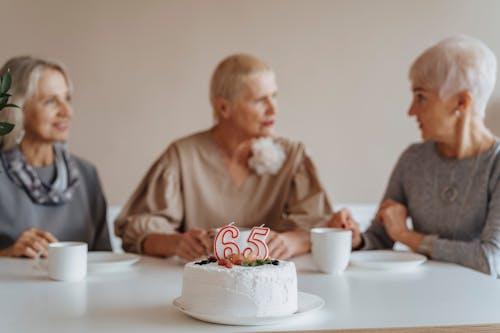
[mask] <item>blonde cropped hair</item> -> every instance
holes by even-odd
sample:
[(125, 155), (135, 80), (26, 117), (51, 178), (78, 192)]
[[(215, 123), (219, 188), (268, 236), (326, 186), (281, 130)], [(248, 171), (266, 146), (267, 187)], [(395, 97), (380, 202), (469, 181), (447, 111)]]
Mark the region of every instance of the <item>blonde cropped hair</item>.
[(467, 36), (460, 35), (447, 38), (424, 51), (413, 63), (409, 72), (409, 77), (414, 86), (423, 86), (427, 88), (437, 90), (441, 98), (448, 98), (457, 93), (469, 91), (472, 97), (474, 111), (484, 118), (487, 103), (492, 93), (496, 81), (497, 63), (494, 53), (480, 40)]
[(273, 72), (272, 68), (260, 59), (251, 55), (245, 54), (234, 54), (222, 60), (217, 66), (212, 76), (210, 84), (210, 99), (213, 109), (214, 118), (217, 123), (218, 119), (218, 115), (215, 104), (215, 100), (220, 97), (222, 97), (230, 101), (233, 101), (241, 91), (245, 81), (245, 79), (252, 75), (264, 72)]
[(0, 70), (3, 75), (9, 68), (11, 72), (12, 84), (9, 93), (12, 94), (11, 98), (9, 102), (17, 105), (20, 108), (6, 108), (0, 112), (0, 121), (13, 123), (15, 127), (10, 133), (4, 136), (0, 136), (0, 151), (5, 151), (14, 147), (20, 143), (24, 135), (24, 120), (23, 111), (26, 104), (35, 93), (37, 91), (38, 85), (41, 75), (43, 69), (53, 69), (58, 71), (63, 75), (71, 92), (72, 86), (64, 66), (58, 63), (28, 56), (20, 56), (12, 58), (6, 62)]

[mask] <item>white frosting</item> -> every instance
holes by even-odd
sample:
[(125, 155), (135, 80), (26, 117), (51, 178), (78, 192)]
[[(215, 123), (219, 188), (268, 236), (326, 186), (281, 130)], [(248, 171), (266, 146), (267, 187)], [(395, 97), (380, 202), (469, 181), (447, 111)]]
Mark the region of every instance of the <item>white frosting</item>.
[(183, 275), (182, 300), (186, 309), (192, 312), (211, 315), (245, 317), (261, 317), (289, 315), (297, 311), (297, 278), (295, 266), (293, 262), (280, 261), (278, 266), (269, 264), (253, 267), (246, 267), (235, 265), (230, 269), (213, 263), (202, 265), (197, 265), (192, 262), (185, 265)]

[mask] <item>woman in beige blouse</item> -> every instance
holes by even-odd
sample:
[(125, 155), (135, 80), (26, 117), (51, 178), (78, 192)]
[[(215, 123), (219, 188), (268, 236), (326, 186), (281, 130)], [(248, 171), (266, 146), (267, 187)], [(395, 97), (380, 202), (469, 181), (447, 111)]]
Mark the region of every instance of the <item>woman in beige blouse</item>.
[(272, 229), (268, 242), (270, 256), (276, 258), (287, 258), (308, 252), (310, 248), (309, 230), (312, 226), (325, 225), (331, 216), (331, 209), (326, 195), (318, 179), (313, 163), (306, 154), (302, 144), (273, 136), (277, 111), (277, 88), (274, 71), (260, 60), (250, 55), (233, 55), (221, 61), (211, 79), (210, 96), (216, 123), (211, 129), (182, 138), (171, 144), (149, 170), (115, 222), (115, 233), (123, 239), (124, 250), (159, 256), (176, 256), (189, 260), (208, 254), (206, 245), (209, 229), (223, 226), (234, 220), (238, 227), (252, 227), (264, 224)]

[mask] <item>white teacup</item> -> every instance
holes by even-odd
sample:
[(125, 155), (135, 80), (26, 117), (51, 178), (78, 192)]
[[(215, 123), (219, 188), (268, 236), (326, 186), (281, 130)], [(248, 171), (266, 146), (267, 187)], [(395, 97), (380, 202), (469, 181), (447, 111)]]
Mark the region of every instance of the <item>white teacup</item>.
[(335, 228), (311, 228), (312, 254), (313, 259), (319, 270), (325, 273), (338, 275), (344, 271), (348, 265), (351, 251), (352, 233), (350, 230)]
[(86, 278), (87, 270), (87, 259), (88, 245), (84, 242), (56, 242), (49, 244), (48, 250), (48, 274), (51, 279), (63, 281), (80, 281)]

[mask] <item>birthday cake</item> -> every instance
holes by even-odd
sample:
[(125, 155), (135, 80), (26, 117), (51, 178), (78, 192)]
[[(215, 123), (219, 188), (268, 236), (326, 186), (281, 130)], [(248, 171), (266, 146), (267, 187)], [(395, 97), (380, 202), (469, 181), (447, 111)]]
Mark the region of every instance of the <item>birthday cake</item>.
[(206, 260), (187, 263), (184, 268), (182, 294), (181, 299), (185, 308), (191, 312), (208, 315), (242, 317), (269, 317), (290, 315), (297, 311), (297, 277), (294, 263), (290, 262), (266, 259), (246, 262), (241, 260), (219, 259), (213, 257)]

